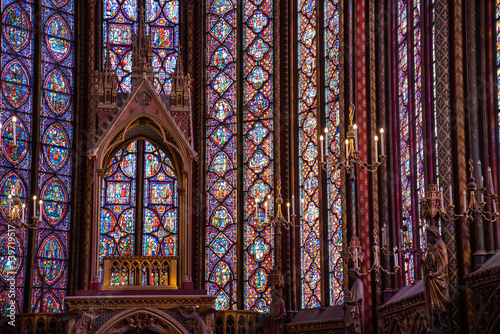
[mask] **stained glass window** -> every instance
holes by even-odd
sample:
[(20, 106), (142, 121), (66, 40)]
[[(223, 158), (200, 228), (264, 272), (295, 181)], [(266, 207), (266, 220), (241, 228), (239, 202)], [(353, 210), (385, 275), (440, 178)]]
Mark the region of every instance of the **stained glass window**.
[[(174, 71), (179, 45), (179, 0), (145, 0), (145, 11), (147, 26), (153, 52), (153, 66), (155, 74), (154, 84), (159, 94), (170, 94), (171, 75)], [(130, 74), (132, 70), (132, 47), (137, 28), (138, 17), (139, 13), (137, 0), (104, 0), (103, 5), (103, 44), (110, 53), (110, 60), (117, 75), (119, 92), (129, 93), (131, 89), (131, 81)], [(105, 50), (104, 61), (107, 55)]]
[[(411, 123), (411, 117), (409, 108), (408, 79), (408, 40), (407, 36), (408, 28), (408, 0), (400, 0), (398, 6), (398, 65), (399, 79), (398, 83), (399, 87), (399, 115), (400, 125), (399, 129), (400, 137), (400, 171), (403, 207), (402, 205), (402, 213), (405, 218), (408, 225), (408, 234), (411, 241), (413, 240), (413, 232), (412, 189), (414, 186), (411, 179), (411, 147), (412, 143), (410, 133)], [(414, 277), (414, 264), (412, 255), (410, 254), (410, 258), (405, 258), (404, 264), (405, 268), (405, 279), (406, 283), (412, 282)]]
[[(414, 75), (414, 97), (415, 141), (416, 163), (416, 184), (418, 196), (418, 201), (414, 202), (419, 212), (420, 208), (418, 204), (425, 196), (424, 177), (424, 150), (423, 129), (422, 84), (422, 56), (421, 37), (422, 33), (421, 12), (420, 13), (421, 4), (421, 0), (414, 0), (413, 19), (413, 41)], [(418, 219), (419, 233), (420, 238), (419, 243), (421, 247), (425, 244), (425, 220), (420, 218), (419, 213), (416, 219)]]
[[(100, 261), (100, 275), (102, 279), (103, 256), (131, 256), (135, 255), (150, 256), (177, 256), (178, 234), (178, 184), (176, 171), (171, 160), (166, 153), (153, 143), (143, 140), (139, 140), (130, 143), (116, 152), (110, 160), (104, 172), (101, 191), (100, 227), (99, 253)], [(141, 249), (135, 249), (137, 230), (142, 229)], [(143, 216), (141, 222), (136, 224), (137, 217)], [(136, 194), (143, 194), (143, 198), (136, 198)]]
[[(424, 241), (424, 220), (420, 221), (418, 212), (419, 208), (418, 201), (424, 197), (424, 170), (423, 157), (424, 153), (423, 136), (422, 77), (422, 70), (421, 61), (422, 57), (421, 38), (422, 31), (421, 26), (421, 0), (410, 1), (400, 0), (398, 4), (398, 85), (400, 152), (400, 172), (403, 210), (402, 214), (406, 219), (408, 227), (408, 240), (411, 244), (418, 243), (422, 245)], [(404, 264), (405, 284), (415, 281), (415, 259), (413, 254), (405, 254)], [(418, 241), (414, 240), (415, 230), (416, 228), (420, 237)], [(409, 36), (409, 28), (413, 37), (411, 46)], [(414, 87), (409, 87), (409, 82), (413, 82)], [(414, 189), (417, 194), (417, 199), (413, 194)], [(412, 2), (414, 8), (409, 7)]]
[[(274, 237), (272, 227), (264, 225), (265, 206), (266, 202), (268, 215), (272, 215), (274, 210), (274, 102), (273, 2), (269, 0), (255, 2), (246, 0), (242, 2), (243, 24), (237, 25), (236, 1), (228, 0), (207, 1), (207, 84), (206, 88), (207, 104), (207, 125), (206, 132), (207, 162), (206, 185), (207, 189), (206, 284), (209, 293), (216, 295), (215, 307), (219, 309), (235, 309), (238, 289), (244, 290), (244, 309), (267, 312), (271, 301), (270, 290), (267, 284), (270, 271), (274, 263)], [(236, 96), (240, 92), (243, 98), (242, 119), (242, 161), (237, 161), (238, 133)], [(243, 202), (242, 223), (243, 245), (237, 245), (237, 202)], [(244, 284), (240, 287), (236, 285), (237, 268), (235, 263), (239, 260), (244, 262)], [(241, 31), (243, 50), (238, 60), (237, 47), (237, 26)], [(238, 171), (242, 178), (243, 187), (241, 192), (236, 192)], [(238, 61), (243, 64), (242, 77), (238, 81), (236, 67)], [(237, 259), (237, 247), (243, 247), (242, 259)]]
[(99, 224), (100, 232), (99, 250), (100, 260), (100, 273), (101, 279), (103, 266), (102, 257), (107, 256), (130, 256), (136, 253), (134, 247), (135, 243), (136, 197), (137, 161), (137, 142), (133, 142), (126, 147), (118, 151), (113, 157), (107, 166), (104, 175), (101, 192), (100, 225)]
[(103, 2), (103, 44), (107, 48), (105, 52), (109, 52), (110, 60), (116, 72), (118, 79), (118, 90), (121, 92), (130, 92), (131, 84), (130, 74), (132, 69), (132, 45), (133, 37), (136, 31), (137, 15), (137, 0), (107, 0)]
[(299, 68), (298, 79), (298, 87), (299, 101), (298, 105), (299, 131), (299, 150), (300, 216), (302, 217), (300, 230), (301, 250), (301, 270), (302, 308), (311, 308), (320, 306), (321, 296), (321, 283), (320, 244), (319, 200), (318, 157), (318, 136), (317, 77), (316, 56), (317, 58), (316, 27), (317, 4), (315, 0), (298, 0), (298, 64)]
[(243, 95), (244, 102), (243, 113), (243, 135), (244, 215), (244, 242), (245, 256), (244, 265), (245, 271), (244, 275), (245, 309), (265, 312), (269, 310), (269, 304), (271, 300), (270, 289), (267, 285), (267, 279), (274, 262), (274, 232), (271, 226), (263, 227), (260, 219), (264, 206), (264, 200), (268, 202), (268, 214), (272, 216), (274, 208), (273, 193), (274, 185), (273, 136), (274, 132), (273, 123), (274, 116), (273, 101), (273, 1), (265, 1), (255, 2), (247, 0), (243, 2), (243, 37), (244, 44), (243, 59), (244, 68)]
[[(41, 1), (41, 13), (34, 13), (32, 2), (1, 0), (2, 19), (1, 56), (0, 61), (2, 72), (1, 80), (2, 92), (1, 100), (0, 157), (0, 197), (2, 205), (2, 219), (7, 219), (7, 195), (18, 194), (25, 206), (21, 218), (27, 223), (31, 216), (40, 213), (34, 244), (28, 244), (26, 229), (18, 228), (13, 231), (0, 230), (0, 249), (2, 264), (0, 291), (2, 298), (1, 312), (13, 305), (15, 312), (63, 312), (66, 292), (68, 269), (71, 187), (73, 131), (74, 20), (74, 2), (69, 0), (61, 1)], [(42, 45), (41, 54), (41, 65), (33, 65), (33, 20), (38, 14), (41, 18), (40, 33)], [(33, 287), (31, 300), (28, 305), (23, 305), (26, 274), (33, 278), (28, 285)], [(41, 99), (34, 102), (32, 92), (34, 80), (41, 80)], [(34, 268), (26, 268), (25, 255), (30, 247), (34, 247)], [(44, 201), (40, 210), (31, 210), (31, 197), (35, 193)], [(14, 299), (7, 296), (7, 284), (10, 278), (14, 279), (16, 290)], [(40, 133), (40, 143), (32, 143), (33, 129)], [(33, 123), (33, 113), (40, 111), (39, 123)], [(37, 161), (38, 174), (32, 175), (33, 161)], [(14, 248), (14, 260), (8, 257), (7, 248)], [(29, 189), (32, 181), (38, 184), (37, 189)], [(32, 155), (33, 150), (40, 153), (37, 159)], [(14, 300), (15, 305), (9, 304)]]
[(38, 194), (43, 201), (42, 220), (36, 233), (36, 253), (32, 303), (33, 312), (61, 312), (64, 308), (64, 300), (68, 271), (70, 215), (72, 160), (71, 150), (73, 139), (73, 117), (74, 113), (72, 101), (73, 88), (74, 48), (73, 38), (74, 32), (74, 1), (57, 1), (43, 0), (42, 7), (43, 38), (42, 45), (43, 58), (42, 65), (42, 91), (40, 132), (41, 136), (41, 146), (39, 159)]
[[(340, 4), (334, 0), (327, 0), (325, 3), (325, 82), (326, 121), (328, 130), (328, 153), (333, 159), (332, 163), (336, 163), (340, 162), (340, 152), (341, 142), (340, 134), (341, 126), (340, 122), (339, 79), (340, 72), (339, 61), (339, 56), (339, 36)], [(328, 219), (329, 266), (330, 298), (330, 305), (339, 305), (343, 304), (343, 269), (344, 263), (342, 259), (342, 211), (341, 188), (341, 169), (335, 169), (327, 168)]]
[[(32, 156), (33, 102), (32, 98), (33, 74), (33, 9), (31, 3), (23, 1), (0, 1), (2, 13), (1, 27), (2, 27), (0, 64), (1, 74), (1, 85), (0, 106), (1, 110), (0, 147), (0, 187), (1, 217), (2, 223), (0, 227), (0, 312), (3, 314), (7, 308), (13, 308), (17, 314), (23, 310), (24, 286), (26, 271), (27, 233), (25, 229), (13, 229), (9, 230), (6, 224), (8, 211), (8, 195), (17, 193), (24, 202), (29, 199), (31, 178)], [(11, 281), (15, 286), (15, 298), (9, 298), (9, 290)], [(14, 147), (14, 135), (19, 148)], [(26, 214), (25, 223), (30, 218)], [(13, 254), (9, 254), (9, 249), (13, 249)]]
[(144, 167), (144, 207), (143, 246), (142, 255), (147, 256), (160, 256), (177, 255), (177, 245), (178, 237), (177, 233), (178, 223), (178, 190), (177, 178), (172, 163), (165, 153), (147, 141), (145, 146)]
[(174, 71), (177, 57), (177, 52), (179, 49), (179, 0), (148, 0), (146, 4), (147, 8), (147, 15), (146, 17), (148, 24), (154, 56), (153, 57), (153, 66), (155, 74), (155, 80), (154, 84), (159, 94), (170, 94), (171, 75)]
[[(235, 3), (231, 0), (208, 0), (207, 4), (206, 49), (206, 99), (207, 103), (206, 112), (206, 186), (207, 194), (206, 199), (207, 215), (205, 244), (206, 249), (205, 277), (208, 294), (216, 296), (215, 306), (218, 310), (235, 309), (237, 300), (237, 249), (236, 245), (237, 237), (237, 148), (236, 85), (236, 59), (237, 55), (236, 36), (237, 13)], [(264, 131), (261, 126), (256, 126), (254, 133), (256, 140), (260, 141), (260, 137)]]

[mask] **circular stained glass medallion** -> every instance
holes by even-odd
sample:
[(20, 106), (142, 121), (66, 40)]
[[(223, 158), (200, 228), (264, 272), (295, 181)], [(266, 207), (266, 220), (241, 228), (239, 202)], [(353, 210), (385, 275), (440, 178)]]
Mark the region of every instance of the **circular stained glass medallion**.
[(42, 139), (43, 147), (43, 153), (46, 161), (53, 170), (53, 171), (57, 171), (61, 169), (66, 163), (69, 157), (68, 149), (70, 145), (69, 138), (66, 132), (62, 126), (58, 123), (54, 123), (46, 129)]
[(71, 31), (65, 19), (59, 14), (53, 14), (47, 21), (45, 28), (45, 43), (50, 54), (55, 61), (61, 62), (67, 58), (71, 50), (70, 42), (71, 38)]
[(30, 95), (29, 82), (29, 78), (28, 73), (26, 69), (18, 59), (14, 59), (5, 66), (2, 72), (1, 78), (2, 82), (2, 91), (8, 102), (15, 108), (19, 108), (24, 105), (28, 99)]
[(2, 30), (3, 36), (11, 48), (17, 53), (25, 49), (31, 40), (30, 21), (26, 12), (20, 4), (14, 3), (5, 9), (2, 16), (2, 23), (3, 25)]
[(70, 95), (71, 91), (69, 82), (65, 75), (58, 69), (55, 69), (46, 76), (44, 83), (44, 93), (47, 104), (52, 112), (57, 115), (61, 115), (66, 112), (70, 104), (71, 100)]

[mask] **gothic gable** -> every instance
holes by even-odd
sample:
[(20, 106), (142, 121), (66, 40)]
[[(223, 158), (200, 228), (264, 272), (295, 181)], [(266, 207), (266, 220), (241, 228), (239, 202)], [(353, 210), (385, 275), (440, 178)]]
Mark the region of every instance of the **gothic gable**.
[[(183, 160), (190, 159), (196, 159), (197, 155), (192, 145), (190, 133), (186, 133), (187, 128), (185, 119), (179, 124), (171, 113), (168, 103), (164, 102), (157, 93), (149, 78), (144, 77), (136, 83), (122, 106), (105, 104), (97, 105), (96, 112), (98, 128), (98, 139), (89, 154), (97, 158), (98, 165), (102, 168), (106, 154), (132, 137), (139, 136), (153, 136), (166, 145), (175, 150), (182, 156)], [(190, 112), (188, 112), (188, 125), (191, 121)]]

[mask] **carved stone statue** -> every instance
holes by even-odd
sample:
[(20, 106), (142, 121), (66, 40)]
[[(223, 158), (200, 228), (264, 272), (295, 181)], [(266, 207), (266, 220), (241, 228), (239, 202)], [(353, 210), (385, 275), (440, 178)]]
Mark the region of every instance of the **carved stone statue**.
[(270, 334), (276, 334), (280, 333), (285, 330), (286, 318), (286, 309), (284, 301), (280, 298), (279, 291), (274, 288), (271, 292), (272, 301), (270, 305), (270, 316), (269, 320), (270, 326)]
[(89, 307), (88, 313), (78, 308), (72, 309), (65, 314), (59, 321), (67, 324), (67, 332), (74, 334), (85, 334), (90, 333), (94, 326), (97, 319), (103, 313), (108, 309), (94, 309), (93, 307)]
[(434, 226), (427, 227), (427, 242), (428, 246), (423, 263), (423, 268), (425, 296), (431, 327), (433, 329), (445, 330), (449, 328), (449, 319), (448, 315), (450, 302), (449, 291), (448, 264), (448, 258), (446, 246), (440, 237), (438, 228)]
[(345, 302), (344, 309), (345, 307), (345, 323), (347, 331), (346, 332), (350, 334), (358, 333), (362, 334), (364, 331), (364, 326), (363, 322), (364, 314), (364, 286), (360, 276), (359, 272), (354, 269), (349, 269), (349, 278), (352, 283), (350, 290), (345, 292), (344, 298)]

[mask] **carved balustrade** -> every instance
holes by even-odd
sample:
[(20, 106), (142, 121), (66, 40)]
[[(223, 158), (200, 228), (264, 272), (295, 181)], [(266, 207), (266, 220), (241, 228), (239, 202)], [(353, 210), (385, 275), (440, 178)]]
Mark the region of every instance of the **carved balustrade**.
[(15, 314), (15, 326), (11, 326), (9, 323), (3, 323), (3, 328), (0, 324), (0, 333), (8, 334), (27, 333), (35, 333), (56, 334), (64, 332), (62, 324), (58, 322), (59, 318), (64, 314), (60, 313), (24, 313), (24, 314)]
[(164, 257), (106, 257), (103, 259), (104, 263), (104, 273), (103, 290), (142, 289), (178, 289), (177, 282), (177, 256), (166, 256)]
[[(226, 311), (219, 311), (216, 315), (214, 321), (215, 320), (213, 334), (235, 333), (257, 333), (260, 326), (257, 319), (258, 314), (257, 312), (238, 310), (230, 310)], [(261, 332), (265, 332), (265, 329), (261, 328)]]

